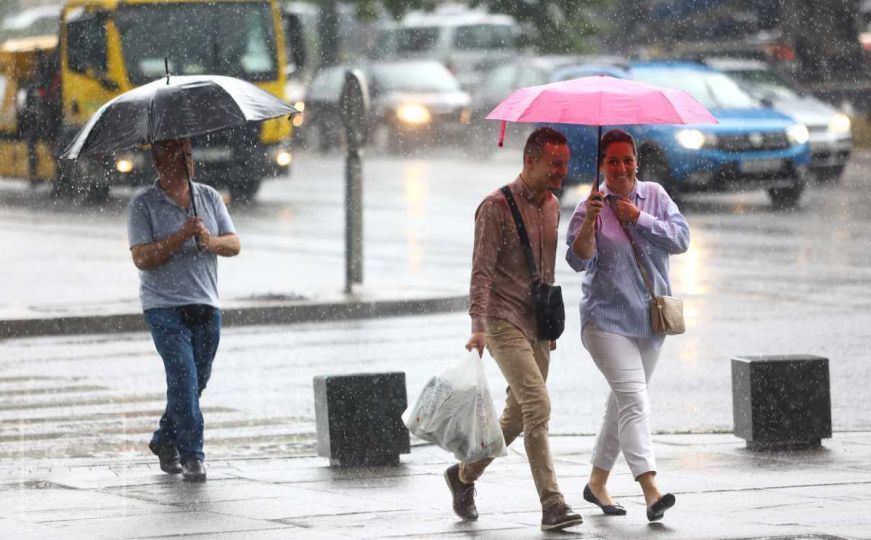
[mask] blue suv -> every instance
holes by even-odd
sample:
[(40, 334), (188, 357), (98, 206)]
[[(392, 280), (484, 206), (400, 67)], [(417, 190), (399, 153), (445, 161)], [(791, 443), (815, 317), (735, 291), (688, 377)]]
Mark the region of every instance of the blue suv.
[[(806, 185), (809, 160), (808, 130), (804, 125), (779, 112), (764, 107), (743, 91), (725, 74), (699, 63), (668, 61), (633, 62), (627, 66), (580, 66), (567, 70), (560, 79), (602, 74), (629, 78), (661, 86), (679, 88), (689, 93), (711, 111), (720, 123), (707, 125), (645, 125), (619, 126), (635, 137), (639, 158), (639, 179), (661, 183), (671, 194), (707, 191), (726, 191), (766, 189), (774, 207), (788, 208), (797, 206)], [(596, 127), (561, 124), (554, 126), (567, 136), (572, 154), (566, 186), (590, 181), (595, 174)]]

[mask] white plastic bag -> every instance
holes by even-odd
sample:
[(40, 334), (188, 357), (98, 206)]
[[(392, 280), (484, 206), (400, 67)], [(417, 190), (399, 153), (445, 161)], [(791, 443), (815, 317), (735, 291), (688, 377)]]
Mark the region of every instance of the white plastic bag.
[(471, 351), (461, 362), (431, 379), (424, 388), (414, 408), (406, 412), (405, 424), (411, 433), (420, 438), (433, 443), (450, 452), (461, 462), (470, 462), (508, 455), (499, 422), (487, 383), (482, 359), (476, 351)]

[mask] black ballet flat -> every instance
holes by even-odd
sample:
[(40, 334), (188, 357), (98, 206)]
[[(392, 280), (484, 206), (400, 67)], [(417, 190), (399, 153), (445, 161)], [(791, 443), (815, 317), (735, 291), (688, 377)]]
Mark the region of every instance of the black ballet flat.
[(674, 495), (667, 493), (652, 504), (647, 507), (647, 517), (650, 522), (661, 520), (664, 517), (665, 511), (669, 509), (675, 505), (676, 500)]
[(605, 515), (614, 516), (622, 516), (628, 514), (625, 508), (618, 504), (614, 505), (608, 505), (602, 504), (596, 496), (592, 492), (588, 484), (586, 485), (583, 491), (583, 497), (586, 501), (599, 506)]

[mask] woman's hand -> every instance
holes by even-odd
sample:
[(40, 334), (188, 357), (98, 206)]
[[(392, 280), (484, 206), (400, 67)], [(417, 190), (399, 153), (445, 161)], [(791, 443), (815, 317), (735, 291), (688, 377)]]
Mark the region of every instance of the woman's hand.
[(595, 240), (595, 234), (597, 219), (604, 205), (604, 192), (591, 189), (590, 195), (585, 202), (585, 215), (577, 236), (572, 243), (571, 248), (575, 255), (582, 259), (591, 259), (596, 250)]
[(585, 219), (588, 223), (594, 223), (596, 220), (604, 205), (604, 192), (600, 191), (592, 190), (585, 203), (586, 212)]
[(612, 209), (622, 225), (632, 224), (636, 223), (640, 215), (640, 210), (631, 202), (627, 199), (620, 197), (615, 197), (612, 201)]

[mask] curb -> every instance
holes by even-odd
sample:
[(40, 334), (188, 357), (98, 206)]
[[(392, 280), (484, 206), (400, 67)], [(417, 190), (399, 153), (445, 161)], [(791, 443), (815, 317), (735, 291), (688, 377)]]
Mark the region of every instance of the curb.
[[(408, 316), (462, 311), (468, 308), (468, 296), (458, 296), (414, 299), (358, 300), (323, 302), (301, 301), (297, 303), (263, 306), (251, 306), (222, 309), (222, 327), (241, 326), (282, 325), (309, 322), (322, 322), (397, 316)], [(141, 312), (110, 315), (60, 317), (35, 319), (0, 320), (0, 339), (6, 339), (47, 336), (141, 332), (148, 331)]]

